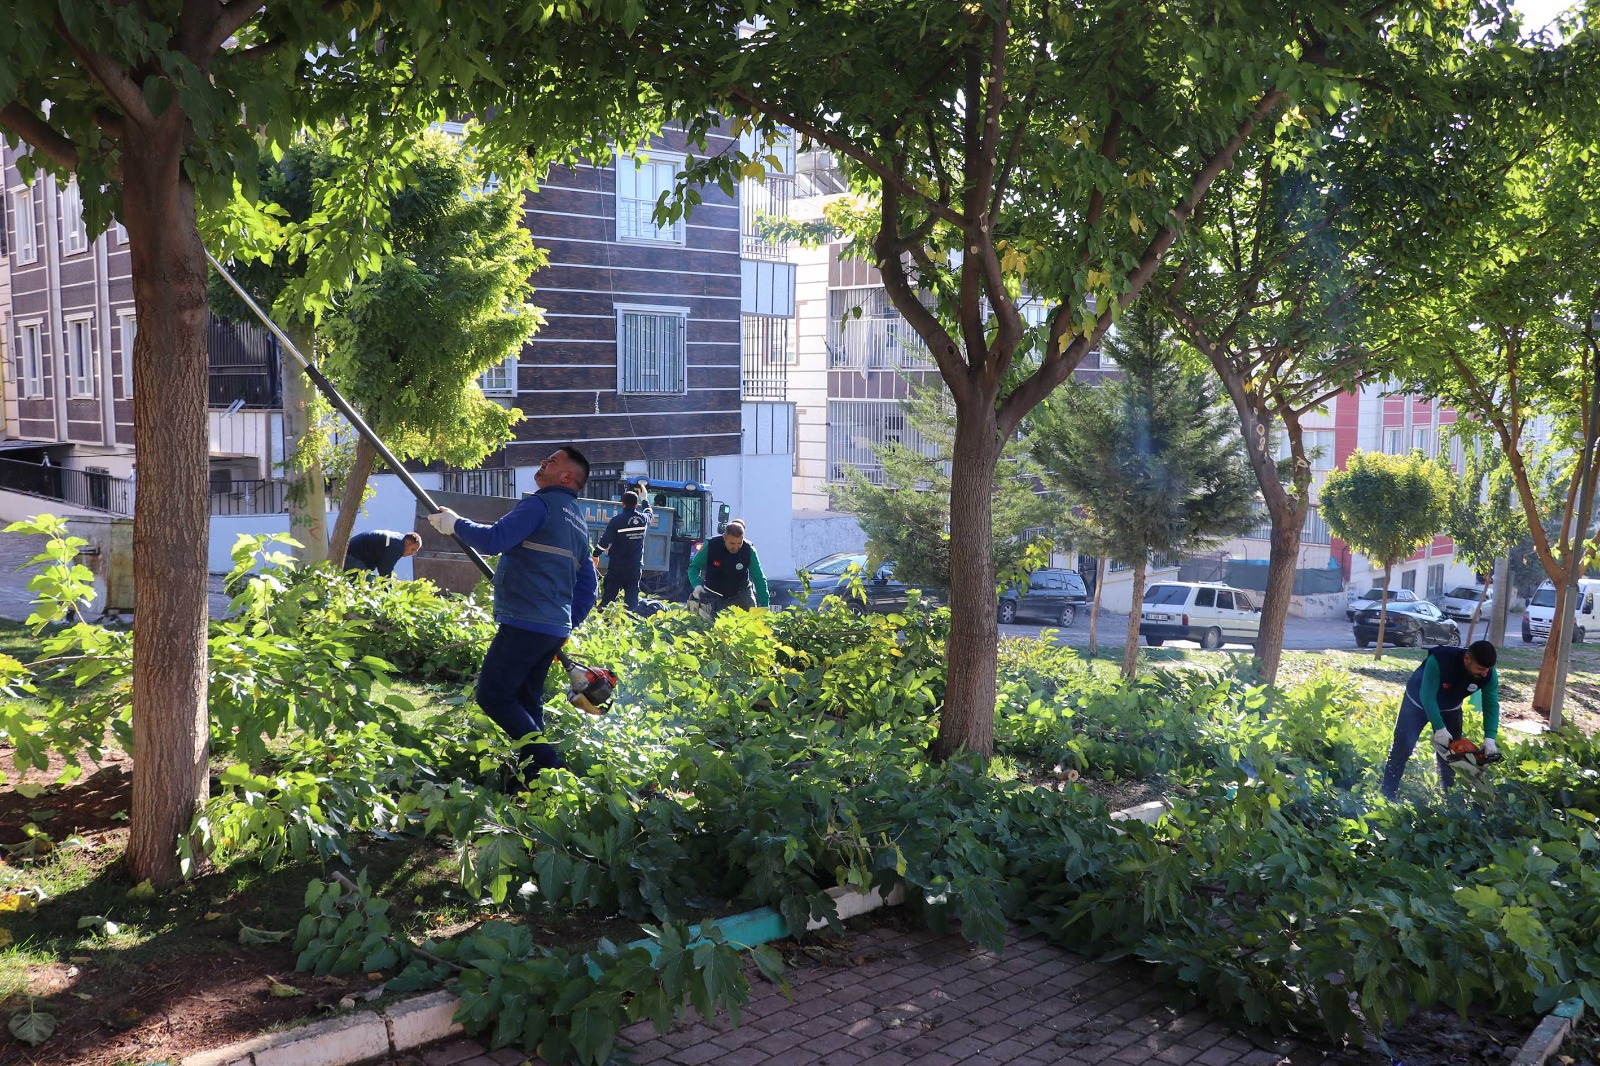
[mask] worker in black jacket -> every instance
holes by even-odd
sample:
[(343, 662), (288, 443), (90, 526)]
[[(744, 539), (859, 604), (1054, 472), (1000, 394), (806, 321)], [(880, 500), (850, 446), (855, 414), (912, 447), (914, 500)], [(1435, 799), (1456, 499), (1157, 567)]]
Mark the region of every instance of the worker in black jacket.
[(647, 532), (654, 518), (654, 511), (644, 499), (645, 482), (640, 480), (637, 491), (625, 491), (621, 498), (622, 510), (610, 521), (600, 537), (599, 546), (607, 555), (608, 560), (600, 603), (603, 607), (622, 594), (629, 610), (638, 610), (644, 545)]
[(354, 535), (349, 539), (345, 556), (345, 569), (349, 571), (369, 571), (385, 577), (391, 576), (400, 559), (411, 557), (419, 551), (422, 543), (420, 535), (415, 532), (400, 532), (385, 530), (373, 530)]

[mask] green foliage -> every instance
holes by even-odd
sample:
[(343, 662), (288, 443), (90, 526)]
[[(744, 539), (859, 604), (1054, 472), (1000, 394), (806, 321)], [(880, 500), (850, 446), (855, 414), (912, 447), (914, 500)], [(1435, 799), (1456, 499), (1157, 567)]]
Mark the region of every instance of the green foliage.
[(1450, 471), (1420, 452), (1399, 456), (1357, 451), (1349, 457), (1346, 468), (1330, 474), (1320, 496), (1322, 512), (1333, 534), (1387, 570), (1428, 543), (1445, 526), (1456, 490)]
[[(882, 469), (881, 483), (874, 483), (854, 467), (846, 467), (846, 482), (832, 491), (838, 509), (855, 514), (866, 534), (872, 563), (894, 559), (896, 580), (931, 589), (950, 589), (950, 465), (955, 446), (955, 413), (946, 390), (939, 383), (912, 382), (907, 397), (900, 402), (906, 432), (904, 438), (872, 446)], [(993, 531), (991, 546), (996, 574), (1021, 574), (1039, 566), (1040, 549), (1048, 559), (1048, 539), (1058, 519), (1058, 506), (1039, 491), (1038, 471), (1020, 442), (1008, 443), (995, 469), (991, 499)]]

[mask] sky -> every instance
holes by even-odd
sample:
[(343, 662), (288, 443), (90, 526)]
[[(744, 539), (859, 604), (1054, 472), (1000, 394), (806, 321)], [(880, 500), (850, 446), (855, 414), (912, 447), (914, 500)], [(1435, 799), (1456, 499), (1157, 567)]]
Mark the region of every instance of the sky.
[(1576, 5), (1574, 0), (1515, 0), (1513, 6), (1523, 15), (1525, 24), (1530, 29), (1542, 28), (1562, 13)]

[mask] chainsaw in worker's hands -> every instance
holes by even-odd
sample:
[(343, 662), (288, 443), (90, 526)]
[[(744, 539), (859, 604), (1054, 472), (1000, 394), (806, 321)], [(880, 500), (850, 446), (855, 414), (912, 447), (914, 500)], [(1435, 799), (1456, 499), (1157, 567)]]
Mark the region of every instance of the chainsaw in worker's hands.
[(1450, 741), (1444, 760), (1471, 788), (1484, 789), (1489, 786), (1488, 767), (1503, 760), (1496, 744), (1490, 739), (1482, 746), (1468, 738), (1460, 737)]
[(575, 661), (563, 651), (557, 651), (557, 657), (568, 676), (569, 686), (567, 697), (570, 704), (590, 714), (597, 715), (605, 714), (619, 680), (615, 673), (603, 668), (587, 666)]

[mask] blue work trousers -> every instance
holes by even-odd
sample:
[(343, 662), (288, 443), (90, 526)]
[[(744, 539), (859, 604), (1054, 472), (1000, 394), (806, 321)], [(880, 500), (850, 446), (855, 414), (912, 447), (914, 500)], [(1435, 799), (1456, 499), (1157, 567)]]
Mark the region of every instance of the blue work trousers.
[(563, 761), (558, 749), (541, 739), (544, 729), (543, 699), (546, 682), (552, 662), (566, 638), (531, 631), (501, 624), (486, 654), (476, 687), (477, 700), (485, 713), (513, 740), (524, 741), (517, 751), (525, 781), (530, 781), (541, 769), (562, 767)]
[(609, 568), (604, 578), (600, 606), (606, 606), (620, 595), (624, 597), (625, 603), (629, 610), (637, 612), (639, 604), (641, 573), (637, 571), (631, 572), (619, 572)]
[[(1393, 799), (1397, 792), (1405, 769), (1420, 736), (1427, 733), (1431, 749), (1432, 727), (1422, 706), (1408, 694), (1403, 698), (1395, 727), (1390, 751), (1385, 763), (1380, 789), (1387, 798)], [(1452, 709), (1441, 709), (1441, 716), (1446, 727), (1456, 736), (1461, 736), (1463, 725), (1463, 709), (1459, 706)], [(1454, 771), (1443, 759), (1436, 757), (1441, 785), (1446, 790), (1453, 785)]]

